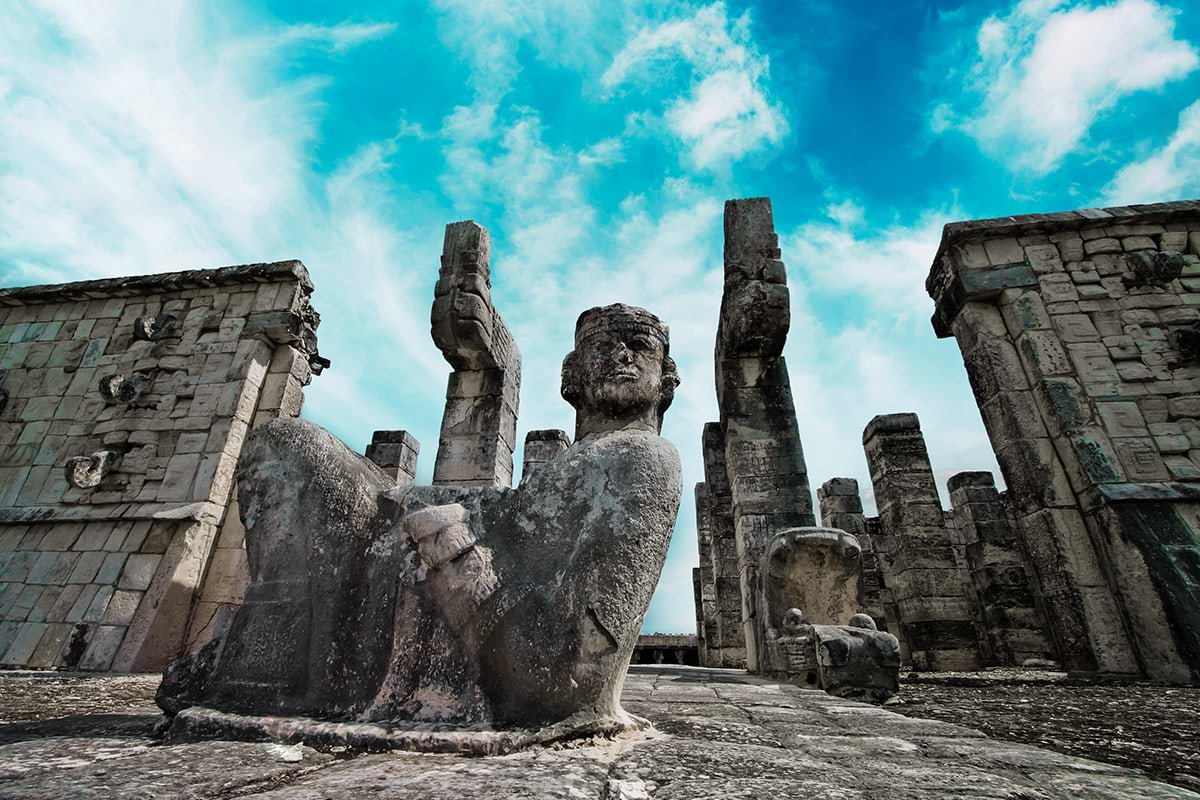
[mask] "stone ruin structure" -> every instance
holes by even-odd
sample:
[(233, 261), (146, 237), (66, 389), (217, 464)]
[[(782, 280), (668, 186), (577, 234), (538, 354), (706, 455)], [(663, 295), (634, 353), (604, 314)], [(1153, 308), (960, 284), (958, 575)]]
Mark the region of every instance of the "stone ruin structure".
[(337, 742), (358, 747), (494, 753), (558, 738), (620, 732), (643, 724), (620, 707), (621, 684), (664, 561), (681, 494), (679, 455), (658, 433), (678, 381), (665, 325), (648, 311), (620, 304), (590, 309), (578, 317), (574, 348), (562, 362), (562, 397), (577, 410), (575, 441), (558, 430), (532, 433), (522, 484), (510, 489), (520, 356), (490, 300), (487, 231), (467, 221), (449, 226), (432, 315), (433, 337), (453, 367), (433, 486), (414, 486), (411, 477), (417, 446), (401, 432), (378, 433), (367, 460), (312, 423), (286, 418), (265, 423), (249, 435), (237, 474), (250, 577), (245, 600), (226, 634), (168, 669), (157, 700), (172, 721), (171, 738), (217, 737)]
[(800, 440), (783, 349), (790, 325), (789, 293), (768, 198), (731, 200), (725, 205), (724, 286), (715, 351), (717, 397), (721, 421), (705, 425), (703, 439), (705, 482), (696, 487), (698, 541), (701, 564), (692, 576), (703, 665), (741, 667), (757, 673), (790, 679), (838, 693), (882, 701), (896, 692), (900, 656), (896, 638), (878, 630), (872, 617), (858, 614), (865, 604), (861, 574), (862, 547), (856, 536), (843, 530), (816, 527), (806, 466)]
[[(903, 661), (918, 670), (969, 670), (991, 665), (1058, 664), (1071, 671), (1126, 674), (1179, 683), (1200, 682), (1200, 371), (1200, 201), (1192, 201), (947, 224), (926, 286), (937, 307), (932, 321), (938, 336), (956, 338), (1008, 489), (1001, 494), (989, 472), (960, 472), (947, 483), (952, 509), (943, 510), (916, 415), (882, 414), (866, 425), (863, 440), (879, 517), (865, 518), (856, 481), (835, 477), (817, 492), (823, 524), (855, 539), (860, 549), (858, 610), (897, 637)], [(790, 442), (795, 420), (778, 378), (734, 383), (745, 376), (782, 375), (780, 326), (786, 334), (782, 281), (777, 279), (745, 310), (746, 327), (762, 334), (747, 352), (754, 360), (731, 361), (726, 332), (740, 329), (728, 319), (744, 271), (769, 263), (762, 276), (783, 274), (767, 224), (747, 225), (737, 200), (727, 218), (727, 285), (718, 348), (718, 389), (723, 421), (705, 430), (706, 483), (697, 489), (701, 565), (694, 577), (702, 662), (715, 667), (744, 643), (750, 670), (763, 671), (763, 601), (772, 591), (791, 596), (828, 592), (829, 567), (764, 572), (751, 533), (774, 512), (812, 522), (797, 439), (788, 463), (776, 452), (753, 463), (754, 491), (738, 506), (738, 465), (723, 435), (744, 442), (769, 391), (776, 442)], [(729, 640), (728, 588), (718, 581), (731, 567), (719, 557), (722, 536), (736, 542), (745, 638)], [(752, 509), (751, 524), (731, 530), (720, 514), (740, 521)], [(747, 230), (760, 232), (752, 255), (746, 256)], [(730, 512), (713, 500), (730, 496)], [(775, 373), (762, 367), (777, 357)]]
[[(1171, 682), (1200, 681), (1200, 360), (1200, 201), (1183, 202), (993, 219), (947, 225), (926, 285), (937, 306), (932, 322), (939, 337), (955, 337), (1006, 483), (1015, 527), (1040, 585), (1049, 631), (1062, 664), (1073, 670), (1136, 674)], [(998, 512), (992, 507), (979, 512), (994, 518)]]
[(248, 430), (266, 420), (299, 415), (304, 385), (329, 362), (318, 356), (315, 330), (320, 320), (308, 301), (314, 288), (300, 261), (0, 290), (0, 667), (153, 671), (208, 641), (241, 602), (246, 578), (246, 556), (234, 488), (234, 471)]

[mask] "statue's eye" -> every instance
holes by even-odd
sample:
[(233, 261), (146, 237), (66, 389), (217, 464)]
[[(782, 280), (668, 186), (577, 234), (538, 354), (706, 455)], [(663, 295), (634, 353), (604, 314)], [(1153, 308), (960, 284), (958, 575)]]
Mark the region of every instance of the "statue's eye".
[(646, 351), (652, 349), (652, 343), (648, 339), (639, 337), (632, 340), (629, 344), (630, 349), (636, 351)]

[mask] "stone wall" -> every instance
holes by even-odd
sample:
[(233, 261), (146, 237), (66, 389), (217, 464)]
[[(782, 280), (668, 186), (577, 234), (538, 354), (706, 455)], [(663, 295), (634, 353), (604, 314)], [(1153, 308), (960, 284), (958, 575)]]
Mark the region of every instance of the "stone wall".
[(933, 324), (939, 336), (955, 336), (1011, 496), (1020, 534), (1045, 596), (1046, 614), (1061, 661), (1071, 669), (1140, 674), (1174, 682), (1200, 679), (1200, 410), (1200, 201), (1183, 202), (948, 224), (926, 286), (937, 305)]
[(328, 364), (316, 352), (315, 328), (319, 319), (308, 303), (313, 287), (302, 264), (294, 261), (0, 291), (0, 665), (130, 671), (156, 669), (210, 637), (241, 599), (247, 569), (234, 497), (234, 469), (246, 431), (264, 418), (298, 414), (311, 370)]

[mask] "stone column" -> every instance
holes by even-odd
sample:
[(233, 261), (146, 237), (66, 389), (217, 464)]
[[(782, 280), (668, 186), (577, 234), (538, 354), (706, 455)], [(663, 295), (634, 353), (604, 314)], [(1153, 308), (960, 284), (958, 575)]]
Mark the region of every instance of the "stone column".
[(990, 472), (963, 472), (952, 476), (948, 482), (955, 521), (964, 538), (967, 559), (982, 618), (995, 662), (1004, 665), (1018, 665), (1029, 659), (1055, 659), (1054, 649), (1045, 632), (1046, 627), (1037, 590), (1016, 532), (1011, 527), (1002, 500)]
[(447, 224), (439, 274), (431, 316), (432, 338), (454, 370), (450, 376), (433, 478), (434, 485), (486, 486), (511, 485), (519, 395), (521, 358), (513, 338), (491, 302), (490, 290), (490, 238), (486, 229), (471, 221)]
[(981, 669), (972, 609), (958, 569), (927, 452), (916, 414), (907, 413), (876, 416), (865, 428), (863, 440), (880, 515), (881, 526), (894, 537), (895, 550), (890, 559), (894, 574), (889, 577), (913, 668), (924, 671)]
[(381, 430), (374, 432), (372, 441), (368, 446), (365, 454), (367, 458), (378, 466), (400, 485), (410, 485), (415, 482), (417, 463), (420, 447), (419, 442), (405, 430)]
[(564, 431), (556, 429), (532, 430), (527, 433), (524, 446), (521, 479), (522, 484), (534, 474), (546, 463), (552, 460), (569, 448), (571, 444), (570, 436)]
[(695, 566), (692, 570), (692, 583), (695, 614), (697, 653), (699, 666), (707, 666), (707, 658), (704, 614), (705, 606), (703, 595), (704, 591), (701, 576), (701, 569)]
[(702, 446), (706, 481), (704, 512), (705, 526), (710, 532), (715, 631), (708, 630), (708, 648), (713, 660), (712, 666), (732, 668), (746, 668), (747, 648), (742, 620), (742, 595), (738, 551), (734, 523), (730, 490), (726, 469), (724, 441), (719, 423), (707, 423), (703, 430)]
[(798, 432), (785, 360), (781, 354), (790, 324), (789, 297), (769, 200), (765, 197), (728, 201), (725, 207), (724, 288), (716, 348), (716, 381), (737, 540), (748, 670), (757, 671), (764, 650), (767, 625), (758, 606), (762, 593), (760, 567), (766, 543), (786, 529), (815, 526), (807, 473)]
[(704, 483), (697, 483), (694, 490), (696, 513), (696, 519), (699, 565), (694, 571), (694, 587), (699, 647), (700, 665), (720, 667), (720, 648), (715, 646), (710, 648), (710, 635), (714, 641), (719, 640), (716, 601), (716, 590), (713, 566), (711, 512), (708, 499), (708, 486)]
[(856, 537), (861, 547), (861, 562), (864, 607), (860, 610), (874, 618), (878, 630), (888, 631), (887, 622), (881, 594), (883, 583), (878, 557), (872, 537), (868, 534), (857, 480), (850, 478), (833, 478), (818, 487), (817, 493), (822, 525), (844, 531)]

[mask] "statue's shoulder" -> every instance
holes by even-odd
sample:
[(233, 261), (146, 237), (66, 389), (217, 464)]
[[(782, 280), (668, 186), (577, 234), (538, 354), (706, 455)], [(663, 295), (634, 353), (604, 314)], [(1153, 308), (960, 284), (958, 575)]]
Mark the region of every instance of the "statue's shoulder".
[(580, 457), (613, 467), (630, 467), (642, 472), (647, 471), (678, 480), (681, 473), (680, 457), (678, 451), (670, 441), (653, 432), (634, 430), (623, 430), (587, 438), (573, 445), (571, 449)]

